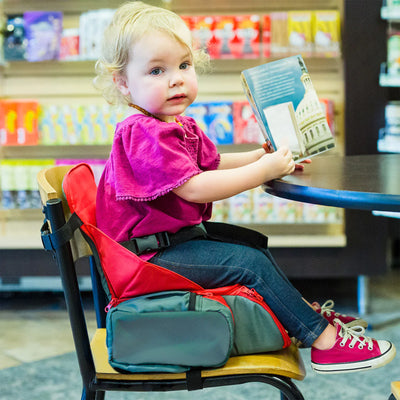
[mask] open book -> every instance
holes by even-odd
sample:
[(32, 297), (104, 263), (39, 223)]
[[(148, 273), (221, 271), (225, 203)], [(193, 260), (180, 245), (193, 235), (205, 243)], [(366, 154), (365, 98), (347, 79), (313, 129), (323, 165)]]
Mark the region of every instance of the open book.
[(241, 76), (242, 84), (249, 102), (267, 142), (275, 151), (278, 147), (287, 146), (292, 151), (295, 161), (300, 161), (335, 147), (335, 142), (329, 127), (326, 117), (311, 80), (309, 73), (301, 56), (297, 55), (268, 63), (242, 71)]

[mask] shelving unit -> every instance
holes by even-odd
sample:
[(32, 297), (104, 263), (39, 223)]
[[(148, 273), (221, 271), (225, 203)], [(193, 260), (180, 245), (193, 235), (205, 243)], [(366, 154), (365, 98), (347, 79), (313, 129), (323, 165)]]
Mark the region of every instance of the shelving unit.
[[(335, 101), (335, 120), (339, 153), (358, 154), (372, 140), (360, 141), (360, 135), (371, 130), (371, 121), (359, 124), (368, 129), (359, 128), (355, 116), (365, 115), (365, 110), (354, 112), (354, 88), (349, 79), (358, 80), (359, 70), (350, 76), (350, 71), (354, 71), (354, 64), (359, 64), (354, 48), (350, 48), (346, 41), (352, 42), (349, 32), (359, 30), (361, 22), (355, 18), (355, 7), (366, 8), (370, 14), (375, 7), (374, 1), (336, 0), (269, 0), (253, 0), (245, 3), (240, 0), (217, 0), (206, 6), (209, 14), (236, 14), (263, 13), (282, 10), (337, 9), (341, 12), (345, 37), (343, 58), (305, 58), (318, 94)], [(377, 239), (376, 251), (361, 238), (362, 227), (367, 219), (352, 213), (346, 213), (345, 223), (336, 224), (262, 225), (252, 225), (257, 229), (268, 233), (277, 261), (291, 277), (301, 277), (356, 276), (360, 274), (376, 273), (376, 265), (382, 265), (382, 259), (379, 253), (382, 249), (384, 239)], [(99, 104), (103, 101), (91, 83), (94, 73), (94, 61), (56, 62), (33, 63), (21, 62), (8, 63), (0, 72), (0, 96), (15, 98), (36, 98), (41, 104), (88, 103)], [(40, 221), (40, 212), (16, 212), (0, 211), (1, 238), (0, 253), (2, 260), (2, 276), (7, 278), (28, 275), (56, 275), (58, 271), (50, 270), (41, 247), (39, 235)], [(256, 60), (213, 60), (213, 74), (200, 76), (199, 101), (244, 99), (239, 77), (240, 71), (266, 61), (261, 58)], [(121, 1), (111, 0), (55, 0), (50, 3), (40, 0), (3, 0), (4, 13), (10, 14), (28, 10), (63, 10), (65, 24), (69, 27), (77, 27), (79, 13), (92, 9), (117, 7)], [(0, 158), (15, 158), (82, 157), (105, 158), (108, 154), (110, 146), (33, 146), (27, 147), (13, 146), (0, 148)], [(181, 14), (205, 14), (204, 4), (194, 0), (173, 0), (169, 1), (152, 1), (157, 5), (164, 5)], [(364, 94), (357, 93), (364, 99), (368, 98), (369, 79), (359, 84)], [(26, 232), (27, 238), (18, 237), (8, 232)], [(221, 151), (230, 150), (234, 147), (221, 147)], [(234, 149), (243, 150), (248, 148), (244, 145)], [(28, 266), (25, 261), (26, 257), (31, 260)], [(371, 113), (365, 119), (374, 118)], [(380, 232), (382, 228), (378, 223), (377, 228)], [(360, 258), (360, 247), (363, 253)]]

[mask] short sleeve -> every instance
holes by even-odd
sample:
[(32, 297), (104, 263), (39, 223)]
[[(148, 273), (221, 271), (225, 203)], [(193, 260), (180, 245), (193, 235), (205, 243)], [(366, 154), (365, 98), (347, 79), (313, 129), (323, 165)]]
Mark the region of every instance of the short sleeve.
[(118, 128), (116, 134), (111, 155), (114, 172), (118, 171), (118, 179), (114, 179), (117, 200), (129, 199), (143, 201), (153, 200), (180, 186), (192, 177), (205, 170), (218, 168), (219, 156), (215, 146), (210, 146), (204, 134), (195, 130), (190, 121), (182, 124), (162, 122), (150, 117), (136, 115), (129, 118), (132, 120)]

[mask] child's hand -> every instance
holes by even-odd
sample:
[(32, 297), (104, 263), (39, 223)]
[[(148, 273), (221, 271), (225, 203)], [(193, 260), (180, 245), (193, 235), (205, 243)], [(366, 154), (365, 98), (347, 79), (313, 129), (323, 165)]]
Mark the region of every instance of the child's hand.
[(261, 159), (262, 161), (267, 163), (266, 169), (271, 177), (270, 179), (274, 179), (281, 178), (292, 173), (295, 169), (295, 164), (292, 153), (287, 147), (282, 147), (272, 153), (265, 154)]
[(301, 164), (309, 164), (313, 161), (310, 159), (306, 159), (302, 161), (301, 162), (300, 164), (296, 164), (295, 166), (295, 170), (303, 171), (304, 169), (304, 165)]

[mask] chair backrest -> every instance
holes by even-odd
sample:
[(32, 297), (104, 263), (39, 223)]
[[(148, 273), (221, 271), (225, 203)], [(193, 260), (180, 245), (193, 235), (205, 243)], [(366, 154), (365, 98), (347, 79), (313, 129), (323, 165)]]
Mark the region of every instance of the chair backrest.
[[(62, 184), (65, 175), (74, 167), (70, 165), (56, 166), (47, 168), (40, 171), (37, 176), (37, 180), (42, 203), (46, 205), (47, 201), (54, 199), (60, 199), (62, 202), (65, 219), (68, 220), (71, 214), (68, 204), (63, 192)], [(81, 232), (78, 229), (74, 234), (74, 236), (70, 244), (74, 260), (87, 256), (91, 256), (92, 252), (86, 240), (82, 236)]]

